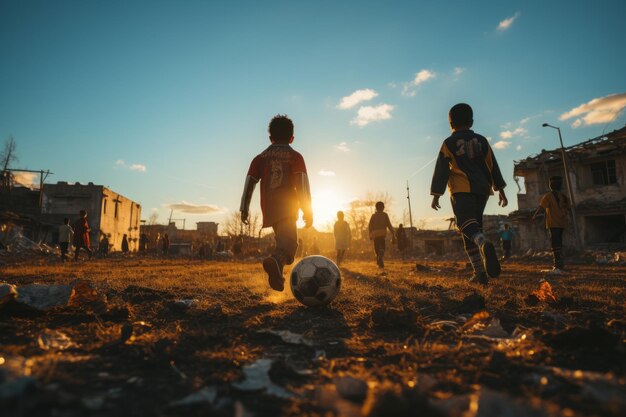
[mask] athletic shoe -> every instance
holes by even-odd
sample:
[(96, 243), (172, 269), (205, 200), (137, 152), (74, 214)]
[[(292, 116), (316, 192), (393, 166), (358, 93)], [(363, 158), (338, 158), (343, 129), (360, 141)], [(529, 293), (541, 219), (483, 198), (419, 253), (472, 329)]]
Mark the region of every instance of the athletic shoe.
[(282, 267), (278, 260), (273, 256), (269, 256), (263, 260), (263, 267), (265, 271), (268, 275), (268, 279), (270, 287), (275, 290), (280, 292), (284, 291), (284, 283), (285, 281), (283, 275)]
[(488, 276), (492, 278), (496, 278), (500, 275), (501, 269), (497, 254), (494, 246), (490, 241), (485, 241), (480, 247), (480, 251), (482, 258), (485, 270)]
[(487, 285), (489, 281), (489, 279), (488, 275), (484, 272), (477, 272), (479, 273), (474, 273), (470, 279), (469, 280), (470, 283), (478, 283), (480, 284)]

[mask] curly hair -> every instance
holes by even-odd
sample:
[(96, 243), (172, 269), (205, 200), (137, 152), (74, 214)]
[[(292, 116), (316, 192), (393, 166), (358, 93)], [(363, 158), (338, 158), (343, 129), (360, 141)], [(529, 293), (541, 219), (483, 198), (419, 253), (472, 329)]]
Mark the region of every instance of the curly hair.
[(270, 136), (275, 142), (282, 143), (288, 143), (291, 138), (293, 137), (294, 127), (292, 120), (286, 115), (281, 115), (279, 114), (272, 118), (269, 124), (268, 129)]

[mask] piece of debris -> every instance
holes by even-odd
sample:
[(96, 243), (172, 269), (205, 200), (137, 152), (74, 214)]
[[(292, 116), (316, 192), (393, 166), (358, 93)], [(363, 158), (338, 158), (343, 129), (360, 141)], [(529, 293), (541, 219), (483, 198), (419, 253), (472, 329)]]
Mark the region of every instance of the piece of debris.
[(0, 283), (0, 305), (13, 300), (17, 297), (17, 291), (16, 286), (11, 284), (5, 283)]
[(536, 296), (539, 301), (547, 303), (557, 303), (557, 299), (553, 292), (552, 286), (549, 282), (544, 280), (540, 284), (539, 288), (531, 293)]
[(39, 347), (44, 350), (53, 350), (57, 351), (64, 350), (70, 347), (74, 346), (74, 342), (64, 333), (57, 330), (50, 329), (46, 329), (38, 336), (37, 340)]
[(414, 270), (417, 272), (429, 272), (433, 269), (425, 265), (418, 263), (416, 263)]
[(337, 391), (341, 397), (345, 399), (353, 402), (358, 404), (362, 404), (365, 400), (367, 396), (368, 390), (368, 384), (363, 380), (358, 378), (350, 377), (343, 377), (336, 381), (335, 383)]
[(48, 284), (31, 284), (18, 287), (16, 302), (18, 303), (27, 305), (38, 310), (47, 310), (56, 307), (67, 306), (73, 291), (72, 285)]
[(292, 344), (299, 344), (312, 347), (315, 344), (309, 339), (300, 334), (294, 333), (288, 330), (275, 330), (267, 329), (259, 331), (259, 333), (266, 333), (275, 335), (280, 337), (284, 342)]
[(0, 356), (0, 399), (6, 400), (18, 397), (24, 393), (28, 388), (36, 384), (36, 380), (30, 376), (31, 372), (32, 361), (21, 357), (6, 357)]
[(258, 391), (265, 390), (267, 394), (282, 398), (291, 398), (293, 395), (285, 389), (274, 384), (269, 377), (269, 372), (271, 368), (273, 360), (269, 359), (259, 359), (251, 364), (244, 366), (243, 371), (245, 377), (243, 381), (232, 383), (233, 387), (242, 391)]
[(484, 310), (485, 306), (485, 300), (484, 296), (478, 293), (474, 292), (463, 298), (459, 307), (459, 313), (474, 313), (478, 311)]
[(102, 409), (104, 407), (105, 403), (105, 397), (103, 396), (93, 396), (91, 397), (86, 397), (82, 399), (81, 400), (82, 404), (88, 409), (92, 411), (98, 411)]
[(183, 309), (193, 308), (197, 307), (199, 303), (199, 299), (178, 299), (174, 301), (174, 306)]
[(415, 311), (405, 306), (404, 308), (386, 307), (378, 307), (373, 310), (370, 317), (370, 327), (379, 331), (406, 330), (416, 331), (416, 329), (419, 333), (422, 328), (419, 322), (419, 314)]
[(217, 391), (215, 387), (205, 387), (179, 400), (171, 402), (169, 406), (173, 407), (191, 405), (201, 403), (206, 403), (213, 404), (217, 397)]

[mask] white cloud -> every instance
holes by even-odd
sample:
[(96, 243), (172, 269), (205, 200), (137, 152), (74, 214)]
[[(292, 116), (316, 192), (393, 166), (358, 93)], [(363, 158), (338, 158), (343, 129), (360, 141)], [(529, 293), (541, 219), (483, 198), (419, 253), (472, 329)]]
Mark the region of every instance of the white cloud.
[(463, 73), (465, 72), (465, 68), (461, 67), (455, 67), (453, 70), (453, 74), (458, 77), (459, 76)]
[(497, 141), (493, 146), (493, 148), (498, 149), (504, 149), (508, 148), (511, 144), (511, 142), (507, 141)]
[(519, 145), (516, 146), (516, 150), (518, 151), (522, 150), (522, 145), (517, 144)]
[(514, 22), (521, 14), (520, 12), (516, 12), (514, 15), (501, 21), (498, 25), (497, 28), (498, 31), (504, 31), (510, 28)]
[(337, 175), (336, 174), (334, 171), (326, 170), (320, 170), (317, 175), (329, 177), (333, 177)]
[(503, 139), (510, 139), (515, 136), (521, 136), (527, 133), (527, 129), (520, 127), (517, 128), (513, 130), (507, 130), (500, 132), (499, 136)]
[(145, 172), (146, 170), (146, 166), (142, 164), (140, 164), (134, 163), (136, 164), (131, 164), (129, 167), (129, 169), (134, 171)]
[(432, 79), (436, 78), (437, 74), (432, 71), (427, 69), (423, 69), (415, 74), (414, 78), (410, 83), (405, 83), (403, 87), (402, 94), (404, 96), (412, 97), (416, 95), (414, 88)]
[(335, 148), (343, 152), (348, 152), (350, 151), (350, 147), (349, 149), (347, 142), (341, 142), (340, 144), (335, 146)]
[(357, 90), (348, 96), (342, 97), (341, 101), (337, 107), (340, 109), (349, 109), (357, 105), (362, 102), (371, 100), (379, 95), (375, 90), (369, 89), (360, 89), (362, 90)]
[(385, 104), (381, 104), (376, 106), (364, 106), (360, 107), (355, 118), (351, 122), (351, 124), (355, 124), (362, 127), (372, 122), (377, 121), (387, 120), (392, 118), (391, 112), (393, 111), (394, 107), (393, 105)]
[(602, 124), (615, 121), (626, 107), (626, 93), (614, 94), (599, 98), (596, 98), (573, 109), (563, 114), (558, 119), (565, 120), (576, 117), (579, 119), (572, 124), (572, 127), (580, 127), (584, 122), (584, 125)]
[(139, 172), (146, 172), (146, 166), (142, 164), (137, 163), (127, 164), (124, 160), (120, 159), (118, 159), (115, 163), (114, 167), (112, 168), (123, 168)]
[(524, 124), (528, 123), (528, 122), (531, 118), (529, 117), (527, 117), (525, 118), (521, 120), (520, 119), (520, 124)]
[(163, 206), (168, 209), (173, 210), (176, 212), (188, 214), (211, 214), (222, 213), (223, 209), (215, 205), (207, 204), (202, 205), (200, 204), (194, 204), (183, 201), (180, 203), (164, 204)]
[(571, 125), (572, 128), (577, 128), (581, 126), (582, 124), (582, 120), (579, 118), (575, 120)]

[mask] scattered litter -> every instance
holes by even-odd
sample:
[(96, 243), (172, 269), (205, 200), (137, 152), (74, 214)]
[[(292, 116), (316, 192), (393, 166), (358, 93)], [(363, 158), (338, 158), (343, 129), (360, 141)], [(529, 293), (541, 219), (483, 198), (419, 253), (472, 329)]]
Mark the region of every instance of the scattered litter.
[(459, 395), (441, 400), (431, 400), (430, 403), (439, 411), (448, 416), (471, 417), (546, 417), (552, 414), (547, 412), (546, 407), (539, 406), (540, 400), (532, 401), (512, 397), (506, 394), (498, 392), (482, 387), (481, 386), (478, 390), (467, 395)]
[(27, 359), (20, 357), (4, 357), (0, 356), (0, 382), (0, 399), (9, 399), (17, 397), (21, 395), (30, 387), (36, 384), (36, 380), (30, 376), (31, 372), (32, 360)]
[(174, 361), (170, 361), (170, 365), (173, 370), (181, 377), (181, 379), (185, 380), (188, 378), (186, 374), (178, 369)]
[(82, 280), (78, 280), (68, 285), (60, 284), (30, 284), (17, 287), (9, 284), (0, 284), (0, 305), (14, 299), (16, 303), (25, 305), (35, 309), (43, 311), (58, 307), (85, 305), (90, 305), (94, 310), (103, 312), (106, 311), (106, 296), (98, 293), (89, 281)]
[(169, 405), (172, 407), (189, 405), (201, 403), (206, 403), (213, 404), (217, 397), (217, 391), (215, 387), (205, 387), (179, 400), (171, 402)]
[(259, 391), (264, 390), (269, 394), (281, 398), (291, 398), (293, 395), (286, 390), (272, 383), (268, 374), (271, 368), (273, 360), (269, 359), (259, 359), (253, 363), (243, 367), (243, 372), (245, 377), (244, 381), (232, 383), (233, 387), (242, 391)]
[(326, 354), (325, 350), (316, 350), (314, 355), (313, 360), (320, 361), (325, 360), (326, 358)]
[(335, 382), (336, 389), (340, 396), (345, 399), (351, 401), (355, 403), (362, 404), (367, 397), (368, 389), (368, 384), (364, 380), (352, 377), (344, 377)]
[(74, 342), (66, 334), (56, 330), (50, 329), (46, 329), (38, 336), (37, 340), (39, 347), (44, 350), (51, 350), (58, 351), (67, 349), (70, 347), (74, 346)]
[(416, 263), (414, 270), (417, 272), (430, 272), (434, 270), (432, 268), (422, 264), (418, 263)]
[(193, 308), (197, 307), (199, 303), (199, 299), (178, 299), (174, 301), (174, 305), (177, 307), (184, 308)]
[(13, 300), (17, 297), (17, 291), (16, 286), (6, 283), (0, 283), (0, 305)]
[(72, 286), (68, 285), (52, 284), (31, 284), (18, 287), (16, 302), (21, 304), (25, 304), (38, 310), (47, 310), (56, 307), (67, 306), (73, 291)]
[(539, 301), (549, 303), (557, 303), (557, 299), (553, 292), (552, 286), (549, 282), (544, 280), (540, 284), (539, 288), (531, 293), (536, 296)]
[(474, 313), (483, 310), (485, 307), (485, 299), (483, 295), (474, 292), (464, 297), (459, 308), (459, 313)]
[(84, 406), (88, 409), (92, 411), (96, 411), (100, 410), (104, 407), (105, 401), (105, 397), (103, 396), (93, 396), (91, 397), (87, 397), (82, 399), (81, 401)]
[(292, 344), (299, 344), (312, 347), (315, 344), (311, 340), (306, 338), (302, 335), (286, 330), (272, 330), (268, 329), (266, 330), (262, 330), (258, 333), (267, 333), (275, 335), (280, 337), (284, 342)]

